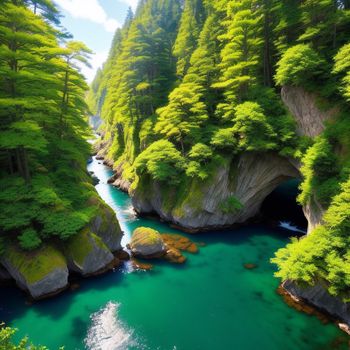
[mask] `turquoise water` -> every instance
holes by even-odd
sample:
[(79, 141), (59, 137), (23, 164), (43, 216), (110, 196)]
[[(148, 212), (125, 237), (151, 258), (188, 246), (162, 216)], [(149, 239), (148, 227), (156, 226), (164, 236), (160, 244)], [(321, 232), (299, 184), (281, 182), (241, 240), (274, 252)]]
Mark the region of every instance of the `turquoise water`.
[[(276, 293), (278, 282), (273, 276), (274, 267), (268, 262), (275, 251), (286, 244), (290, 232), (258, 226), (251, 226), (236, 230), (199, 234), (191, 237), (194, 241), (207, 243), (197, 255), (188, 255), (187, 264), (178, 266), (157, 262), (152, 271), (135, 271), (127, 264), (122, 268), (102, 276), (80, 281), (80, 288), (75, 291), (68, 291), (55, 298), (28, 305), (23, 294), (15, 288), (1, 288), (0, 293), (0, 320), (19, 328), (19, 336), (27, 335), (36, 343), (44, 344), (53, 350), (64, 344), (67, 350), (82, 349), (119, 350), (123, 349), (196, 350), (230, 349), (241, 350), (291, 350), (332, 349), (336, 339), (344, 335), (333, 325), (323, 326), (318, 319), (298, 312), (288, 307)], [(139, 226), (151, 226), (162, 232), (178, 232), (165, 224), (147, 219), (137, 219), (133, 214), (129, 196), (105, 183), (112, 172), (95, 160), (89, 167), (102, 180), (97, 188), (102, 197), (116, 210), (125, 234), (123, 242), (127, 242), (133, 229)], [(242, 266), (246, 263), (253, 263), (259, 266), (253, 270), (247, 270)]]

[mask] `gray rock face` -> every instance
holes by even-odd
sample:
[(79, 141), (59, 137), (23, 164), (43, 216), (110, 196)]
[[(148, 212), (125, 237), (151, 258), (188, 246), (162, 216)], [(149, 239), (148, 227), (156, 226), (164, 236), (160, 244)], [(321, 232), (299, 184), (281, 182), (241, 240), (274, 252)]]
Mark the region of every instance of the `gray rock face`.
[(325, 127), (324, 122), (333, 118), (338, 111), (338, 108), (333, 108), (327, 111), (322, 111), (317, 105), (317, 96), (314, 94), (306, 91), (300, 87), (296, 87), (284, 86), (281, 92), (282, 100), (296, 120), (298, 127), (298, 134), (313, 137), (317, 136), (323, 132)]
[[(80, 233), (81, 237), (74, 237), (75, 242), (70, 246), (68, 242), (67, 256), (68, 266), (71, 271), (77, 272), (84, 276), (91, 275), (99, 272), (104, 269), (114, 260), (114, 256), (107, 247), (101, 240), (99, 237), (90, 232), (83, 232), (85, 233)], [(76, 248), (81, 242), (81, 246), (77, 252)]]
[[(148, 194), (141, 193), (136, 190), (132, 195), (135, 208), (139, 213), (156, 213), (166, 220), (179, 225), (187, 229), (194, 230), (206, 228), (227, 226), (237, 223), (242, 223), (255, 216), (258, 212), (264, 199), (281, 183), (289, 178), (300, 177), (299, 171), (301, 164), (295, 159), (285, 159), (275, 154), (269, 153), (262, 154), (252, 153), (245, 153), (239, 157), (238, 162), (227, 164), (218, 169), (215, 175), (210, 179), (209, 183), (202, 185), (202, 197), (198, 199), (197, 203), (185, 204), (179, 208), (175, 206), (171, 207), (163, 205), (165, 201), (169, 202), (169, 198), (164, 199), (160, 183), (151, 183)], [(327, 111), (322, 111), (317, 105), (317, 96), (298, 87), (286, 87), (282, 88), (282, 99), (296, 121), (299, 134), (314, 137), (323, 132), (324, 128), (324, 122), (333, 118), (338, 111), (336, 107)], [(315, 198), (304, 207), (304, 213), (309, 223), (308, 232), (312, 231), (317, 225), (321, 224), (324, 211)], [(233, 213), (225, 213), (219, 208), (221, 204), (231, 196), (235, 196), (243, 205), (243, 209)], [(172, 202), (176, 203), (176, 190)]]
[(27, 284), (27, 288), (30, 293), (34, 299), (39, 299), (45, 296), (49, 296), (51, 294), (55, 294), (66, 288), (68, 285), (68, 271), (67, 267), (63, 268), (58, 268), (54, 270), (48, 274), (41, 280), (32, 284)]
[(28, 291), (34, 299), (39, 299), (51, 295), (55, 294), (66, 288), (68, 285), (68, 270), (67, 266), (58, 267), (52, 270), (37, 281), (32, 282), (22, 273), (20, 269), (16, 266), (8, 259), (4, 258), (2, 262), (8, 272), (16, 282), (19, 287), (24, 290)]
[(322, 224), (323, 220), (323, 216), (325, 211), (318, 202), (316, 198), (312, 198), (312, 200), (306, 204), (303, 208), (304, 214), (308, 222), (308, 233), (310, 233), (318, 226)]
[(121, 178), (117, 178), (113, 183), (113, 187), (114, 186), (120, 189), (125, 192), (128, 192), (131, 185), (132, 184), (128, 181)]
[(113, 252), (117, 251), (121, 249), (121, 241), (123, 234), (120, 227), (119, 223), (113, 210), (106, 205), (100, 208), (100, 213), (92, 221), (90, 225), (91, 230), (99, 236), (110, 250)]
[[(236, 223), (242, 223), (255, 216), (259, 211), (263, 201), (278, 185), (287, 179), (300, 176), (298, 170), (287, 160), (277, 155), (270, 153), (244, 153), (236, 162), (230, 162), (219, 168), (208, 184), (204, 184), (201, 188), (201, 197), (194, 203), (185, 202), (180, 208), (175, 206), (169, 209), (165, 209), (164, 200), (160, 185), (154, 181), (146, 195), (135, 192), (132, 199), (135, 209), (142, 213), (156, 213), (164, 219), (175, 223), (189, 230), (207, 229), (232, 225)], [(242, 209), (232, 213), (225, 213), (222, 209), (222, 204), (232, 196), (236, 197), (243, 205)], [(173, 202), (176, 203), (176, 190)]]
[(302, 299), (319, 308), (327, 312), (327, 313), (344, 322), (350, 326), (350, 303), (345, 303), (340, 299), (336, 297), (332, 296), (319, 284), (313, 287), (309, 287), (303, 288), (299, 286), (294, 282), (290, 281), (285, 281), (282, 286), (288, 293), (295, 297)]

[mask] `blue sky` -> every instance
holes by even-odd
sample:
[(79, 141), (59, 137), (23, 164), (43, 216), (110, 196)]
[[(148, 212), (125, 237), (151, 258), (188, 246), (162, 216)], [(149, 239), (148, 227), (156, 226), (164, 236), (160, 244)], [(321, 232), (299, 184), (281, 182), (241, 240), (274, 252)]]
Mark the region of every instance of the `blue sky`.
[(91, 63), (93, 67), (92, 69), (84, 68), (82, 70), (88, 81), (91, 82), (98, 67), (101, 67), (107, 56), (115, 30), (123, 24), (129, 5), (135, 10), (138, 0), (54, 0), (58, 6), (63, 16), (61, 20), (62, 25), (74, 36), (74, 40), (82, 41), (95, 53), (92, 57)]

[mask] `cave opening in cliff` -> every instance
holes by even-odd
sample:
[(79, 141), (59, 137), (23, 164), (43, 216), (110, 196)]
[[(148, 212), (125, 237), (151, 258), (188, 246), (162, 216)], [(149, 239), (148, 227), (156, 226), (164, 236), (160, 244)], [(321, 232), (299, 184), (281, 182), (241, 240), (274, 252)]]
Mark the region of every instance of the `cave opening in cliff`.
[(307, 219), (306, 219), (301, 205), (297, 201), (297, 197), (299, 193), (299, 189), (300, 179), (290, 179), (280, 184), (271, 194), (267, 196), (262, 205), (261, 210), (263, 217), (266, 221), (278, 224), (283, 227), (302, 231), (306, 231), (308, 224)]

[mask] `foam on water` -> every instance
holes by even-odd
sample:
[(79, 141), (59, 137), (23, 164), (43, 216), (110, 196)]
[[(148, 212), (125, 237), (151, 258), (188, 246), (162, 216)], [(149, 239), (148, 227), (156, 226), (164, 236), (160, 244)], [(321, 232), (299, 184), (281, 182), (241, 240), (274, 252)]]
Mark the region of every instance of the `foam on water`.
[(110, 302), (102, 309), (91, 315), (91, 319), (92, 323), (89, 329), (85, 342), (87, 349), (92, 350), (125, 350), (131, 348), (140, 349), (134, 337), (134, 331), (125, 326), (122, 321), (118, 317), (118, 310), (120, 307), (120, 303)]
[(298, 228), (298, 227), (292, 224), (291, 222), (281, 221), (279, 224), (279, 226), (290, 231), (302, 233), (304, 233), (306, 234), (307, 232)]
[(133, 206), (131, 205), (127, 206), (129, 207), (123, 208), (121, 212), (125, 221), (135, 221), (137, 219), (137, 215), (135, 210)]

